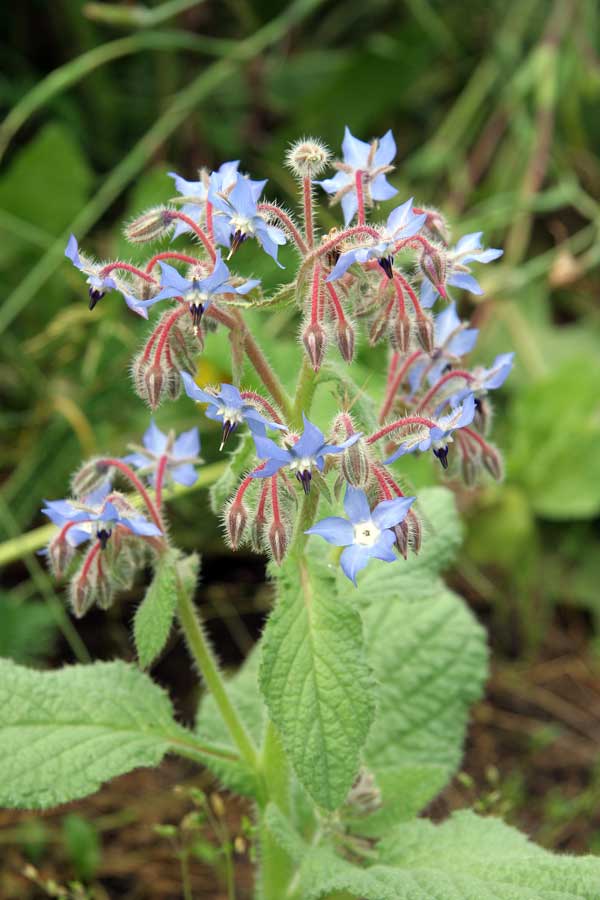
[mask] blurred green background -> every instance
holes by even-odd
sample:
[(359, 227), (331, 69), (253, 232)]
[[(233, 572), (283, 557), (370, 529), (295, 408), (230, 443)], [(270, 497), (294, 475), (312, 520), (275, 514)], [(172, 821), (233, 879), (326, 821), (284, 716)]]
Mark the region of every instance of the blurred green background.
[[(106, 614), (94, 612), (75, 629), (64, 611), (64, 600), (34, 552), (38, 539), (21, 537), (41, 525), (40, 498), (64, 496), (70, 475), (82, 457), (101, 451), (118, 453), (147, 426), (148, 412), (130, 390), (128, 366), (148, 327), (111, 296), (90, 315), (83, 281), (62, 256), (70, 231), (96, 256), (138, 258), (120, 234), (124, 219), (174, 194), (169, 169), (193, 180), (199, 167), (239, 158), (252, 177), (268, 177), (267, 194), (294, 207), (293, 182), (280, 163), (288, 141), (305, 134), (318, 134), (338, 153), (345, 123), (363, 140), (392, 129), (399, 147), (392, 178), (401, 198), (440, 207), (458, 235), (483, 229), (487, 245), (505, 247), (505, 258), (481, 272), (485, 299), (462, 298), (461, 309), (482, 330), (474, 361), (489, 361), (497, 352), (516, 350), (517, 367), (497, 399), (493, 438), (506, 454), (506, 481), (469, 491), (453, 484), (467, 525), (464, 553), (451, 578), (489, 628), (494, 662), (488, 697), (475, 711), (463, 776), (438, 802), (434, 815), (471, 802), (504, 815), (549, 847), (600, 851), (600, 553), (600, 275), (600, 16), (596, 0), (428, 0), (277, 3), (273, 0), (181, 0), (149, 5), (30, 1), (5, 11), (0, 82), (0, 350), (1, 429), (0, 562), (4, 565), (0, 612), (0, 654), (38, 665), (131, 653), (127, 634), (138, 592)], [(201, 596), (223, 659), (233, 666), (253, 643), (268, 601), (261, 560), (226, 553), (202, 490), (172, 503), (175, 533), (182, 545), (204, 549), (205, 587)], [(22, 897), (40, 888), (14, 874), (27, 858), (44, 863), (66, 881), (78, 877), (108, 891), (110, 852), (99, 850), (97, 817), (95, 808), (76, 803), (83, 826), (51, 818), (6, 816), (3, 842), (13, 853), (0, 879), (0, 895)], [(286, 311), (254, 318), (269, 355), (293, 380), (297, 323)], [(157, 671), (188, 711), (182, 650), (176, 640)], [(228, 376), (226, 337), (209, 334), (200, 372), (209, 381)], [(382, 354), (361, 344), (354, 379), (376, 390), (383, 371)], [(243, 247), (239, 267), (274, 286), (280, 276), (274, 265)], [(190, 404), (184, 399), (157, 412), (160, 426), (190, 427)], [(408, 460), (407, 477), (418, 487), (439, 477), (429, 460)], [(40, 826), (38, 856), (20, 830)], [(82, 842), (94, 859), (83, 871), (75, 850)], [(321, 223), (328, 230), (339, 218), (323, 203)], [(204, 457), (214, 461), (215, 435), (207, 434)], [(152, 892), (151, 878), (135, 897), (170, 896)], [(126, 887), (111, 887), (108, 896), (130, 896)]]

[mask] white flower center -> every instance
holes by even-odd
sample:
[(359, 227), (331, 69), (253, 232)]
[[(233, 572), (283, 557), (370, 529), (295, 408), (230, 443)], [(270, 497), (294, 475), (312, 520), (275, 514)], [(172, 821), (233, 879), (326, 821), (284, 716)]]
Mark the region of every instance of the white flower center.
[(290, 469), (293, 471), (297, 471), (302, 472), (306, 470), (310, 471), (316, 462), (315, 458), (311, 457), (303, 457), (293, 461), (290, 465)]
[(208, 293), (201, 291), (197, 288), (194, 288), (186, 294), (186, 299), (190, 306), (205, 306), (209, 298)]
[(453, 438), (451, 434), (450, 434), (440, 439), (432, 441), (432, 449), (441, 449), (446, 447), (453, 442)]
[(233, 425), (237, 425), (243, 421), (243, 417), (240, 410), (224, 406), (219, 406), (216, 413), (224, 418), (222, 419), (229, 422)]
[(235, 215), (231, 217), (230, 224), (234, 234), (237, 232), (244, 235), (248, 234), (253, 235), (255, 230), (251, 221), (246, 217), (239, 215)]
[(371, 519), (368, 521), (359, 523), (354, 525), (354, 543), (363, 546), (370, 547), (374, 545), (380, 535), (381, 531), (374, 523)]

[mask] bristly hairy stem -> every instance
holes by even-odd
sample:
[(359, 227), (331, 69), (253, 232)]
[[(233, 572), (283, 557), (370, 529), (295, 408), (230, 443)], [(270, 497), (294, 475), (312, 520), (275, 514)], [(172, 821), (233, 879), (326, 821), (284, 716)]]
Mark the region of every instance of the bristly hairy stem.
[(355, 181), (358, 207), (357, 214), (357, 221), (359, 225), (365, 225), (365, 208), (364, 201), (363, 178), (364, 173), (360, 170), (357, 170), (355, 177)]
[(157, 283), (153, 277), (135, 266), (125, 262), (120, 261), (116, 261), (103, 267), (100, 272), (103, 277), (116, 270), (123, 270), (134, 274), (149, 283)]
[(281, 418), (274, 408), (266, 399), (256, 392), (247, 390), (248, 391), (242, 391), (240, 395), (244, 399), (249, 400), (261, 406), (276, 423), (283, 424)]
[(456, 369), (446, 373), (432, 386), (419, 403), (419, 409), (425, 409), (433, 397), (440, 391), (443, 386), (451, 380), (458, 378), (471, 382), (474, 380), (474, 376), (470, 373), (464, 370), (460, 370)]
[(158, 462), (155, 479), (155, 493), (156, 505), (160, 512), (162, 509), (162, 494), (168, 459), (167, 455), (162, 455)]
[(392, 408), (397, 392), (404, 377), (409, 369), (418, 358), (423, 355), (423, 351), (419, 350), (415, 350), (412, 354), (409, 355), (401, 365), (397, 368), (393, 377), (390, 381), (379, 416), (379, 422), (383, 423)]
[(100, 464), (118, 469), (129, 481), (133, 487), (138, 493), (143, 501), (152, 519), (158, 528), (163, 532), (165, 527), (159, 511), (151, 498), (142, 482), (128, 464), (124, 463), (121, 459), (105, 457), (98, 461)]
[(367, 444), (372, 444), (396, 430), (405, 426), (418, 425), (422, 425), (431, 428), (436, 427), (436, 423), (432, 420), (426, 417), (415, 415), (401, 418), (387, 425), (370, 436), (366, 440)]
[(312, 249), (314, 241), (313, 214), (313, 190), (311, 176), (305, 176), (303, 179), (303, 203), (305, 230), (306, 240), (308, 248)]
[(200, 240), (204, 246), (213, 262), (215, 261), (216, 255), (214, 247), (211, 241), (202, 228), (190, 217), (181, 211), (169, 210), (168, 213), (169, 219), (175, 219), (180, 220), (187, 224)]
[(149, 261), (146, 266), (146, 272), (149, 273), (159, 261), (168, 259), (180, 261), (192, 265), (200, 263), (201, 261), (195, 257), (185, 254), (172, 251), (165, 251), (154, 255)]
[(307, 246), (298, 229), (290, 217), (279, 207), (275, 204), (265, 203), (259, 203), (257, 207), (258, 211), (268, 213), (272, 218), (276, 218), (290, 235), (296, 244), (303, 256), (308, 252)]
[(191, 597), (178, 575), (177, 586), (178, 617), (190, 652), (209, 690), (213, 696), (221, 715), (242, 758), (254, 772), (258, 772), (259, 760), (256, 748), (228, 695), (212, 650), (204, 633)]

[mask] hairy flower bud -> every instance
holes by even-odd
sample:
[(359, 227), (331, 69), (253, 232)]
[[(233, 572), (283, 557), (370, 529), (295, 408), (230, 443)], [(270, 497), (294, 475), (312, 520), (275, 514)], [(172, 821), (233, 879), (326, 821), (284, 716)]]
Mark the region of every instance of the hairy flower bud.
[(374, 345), (380, 341), (384, 335), (388, 327), (390, 319), (386, 309), (384, 307), (374, 318), (371, 324), (369, 332), (369, 340), (372, 345)]
[(408, 513), (405, 521), (408, 523), (408, 535), (410, 548), (415, 555), (419, 553), (422, 543), (422, 524), (419, 516), (411, 509)]
[(396, 316), (392, 322), (390, 322), (388, 330), (391, 344), (394, 350), (401, 353), (406, 353), (410, 349), (411, 333), (411, 323), (408, 316), (405, 314), (401, 316)]
[(415, 325), (418, 339), (421, 345), (426, 352), (432, 354), (435, 348), (434, 322), (432, 317), (423, 313), (417, 317)]
[(404, 521), (392, 527), (396, 539), (395, 543), (398, 550), (405, 560), (408, 558), (409, 540), (409, 526), (406, 518)]
[(322, 324), (318, 322), (310, 322), (301, 336), (312, 366), (315, 371), (319, 370), (323, 362), (327, 341), (327, 334)]
[(475, 411), (474, 422), (479, 431), (485, 435), (489, 431), (492, 419), (492, 407), (489, 401), (485, 396), (475, 397)]
[(82, 618), (95, 602), (101, 609), (107, 609), (111, 604), (114, 597), (114, 588), (112, 582), (107, 576), (106, 568), (102, 563), (102, 551), (98, 552), (96, 543), (88, 552), (80, 568), (71, 580), (69, 595), (74, 614), (78, 618)]
[(341, 455), (341, 469), (346, 481), (354, 487), (359, 488), (364, 488), (369, 484), (371, 472), (369, 448), (365, 440), (362, 438), (345, 450)]
[(335, 337), (341, 356), (347, 363), (351, 363), (354, 355), (355, 339), (355, 334), (353, 326), (349, 321), (344, 319), (342, 322), (338, 321)]
[(497, 449), (488, 443), (482, 453), (482, 461), (485, 468), (492, 476), (495, 480), (500, 481), (503, 479), (504, 471), (503, 463), (501, 455)]
[(142, 243), (151, 242), (160, 239), (170, 232), (173, 227), (172, 210), (164, 206), (159, 206), (146, 211), (131, 222), (125, 228), (125, 235), (128, 241), (132, 243)]
[(76, 553), (76, 548), (71, 545), (61, 531), (53, 537), (49, 543), (46, 552), (46, 557), (51, 570), (56, 578), (61, 578), (65, 575), (68, 568)]
[(181, 393), (181, 380), (176, 368), (162, 360), (158, 362), (145, 359), (141, 353), (134, 361), (132, 368), (132, 375), (136, 392), (141, 399), (148, 403), (152, 410), (156, 409), (165, 398), (176, 399)]
[(277, 564), (281, 565), (289, 543), (289, 537), (288, 530), (282, 520), (274, 520), (270, 526), (268, 532), (268, 543), (274, 559)]
[(244, 503), (234, 498), (226, 508), (225, 513), (225, 523), (227, 536), (232, 548), (236, 550), (239, 546), (243, 538), (248, 519), (248, 509)]
[(85, 462), (74, 475), (71, 482), (72, 495), (76, 498), (81, 498), (85, 497), (93, 492), (108, 480), (110, 480), (114, 469), (110, 466), (101, 458), (95, 458)]
[(461, 461), (461, 473), (464, 481), (467, 486), (472, 486), (476, 483), (480, 468), (478, 458), (468, 454), (463, 454)]
[(420, 265), (424, 275), (433, 285), (443, 298), (447, 298), (447, 294), (445, 284), (447, 269), (447, 263), (446, 254), (433, 247), (429, 250), (425, 250), (420, 259)]
[(310, 137), (298, 140), (291, 145), (286, 154), (285, 163), (295, 176), (300, 178), (309, 177), (314, 177), (322, 172), (326, 167), (331, 156), (330, 151), (320, 139)]

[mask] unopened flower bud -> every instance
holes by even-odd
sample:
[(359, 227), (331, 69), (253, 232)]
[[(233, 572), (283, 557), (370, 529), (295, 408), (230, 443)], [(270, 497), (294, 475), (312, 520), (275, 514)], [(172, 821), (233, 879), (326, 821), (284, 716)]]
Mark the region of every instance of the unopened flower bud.
[(433, 353), (435, 346), (434, 323), (433, 318), (425, 313), (416, 318), (416, 333), (420, 344), (427, 353)]
[(398, 550), (404, 559), (406, 560), (408, 556), (409, 542), (409, 527), (406, 519), (392, 528), (396, 538), (395, 543)]
[(420, 259), (420, 265), (424, 275), (428, 278), (439, 293), (443, 298), (447, 299), (447, 294), (445, 284), (447, 268), (446, 254), (433, 248), (430, 250), (425, 250)]
[(289, 535), (284, 523), (280, 520), (275, 520), (271, 525), (268, 532), (268, 542), (274, 559), (277, 564), (281, 565), (287, 549), (289, 541)]
[(384, 308), (376, 315), (371, 324), (369, 332), (369, 340), (372, 345), (374, 345), (380, 341), (384, 335), (389, 324), (389, 316), (386, 309)]
[[(434, 239), (439, 239), (443, 244), (447, 245), (449, 240), (449, 231), (447, 223), (443, 215), (438, 210), (426, 208), (419, 211), (425, 212), (427, 216), (424, 227), (424, 231), (430, 235)], [(417, 209), (413, 207), (413, 211), (416, 213)]]
[(487, 434), (490, 428), (492, 417), (492, 407), (488, 399), (484, 396), (479, 397), (475, 396), (475, 409), (474, 424), (483, 435)]
[(355, 337), (354, 329), (351, 323), (347, 320), (343, 320), (342, 322), (338, 322), (336, 330), (336, 341), (342, 357), (347, 363), (351, 363), (354, 355)]
[(326, 167), (331, 156), (330, 152), (320, 139), (310, 137), (299, 140), (293, 143), (286, 153), (286, 165), (290, 168), (294, 175), (300, 178), (313, 177), (321, 173)]
[(225, 511), (225, 522), (228, 540), (235, 551), (241, 543), (248, 520), (248, 510), (244, 502), (234, 499)]
[(74, 475), (71, 482), (72, 493), (75, 498), (82, 498), (87, 496), (93, 492), (111, 478), (114, 469), (110, 466), (101, 458), (97, 458), (86, 461)]
[(469, 454), (463, 454), (461, 462), (461, 471), (464, 482), (468, 486), (473, 486), (476, 482), (479, 471), (479, 467), (477, 458)]
[(365, 768), (362, 767), (345, 801), (345, 806), (350, 808), (348, 811), (355, 815), (367, 815), (374, 812), (381, 807), (382, 803), (381, 792), (377, 786), (375, 780), (374, 775)]
[(90, 554), (95, 552), (95, 544), (85, 557), (81, 567), (73, 577), (70, 584), (70, 600), (74, 614), (78, 618), (83, 617), (93, 604), (97, 603), (102, 609), (108, 609), (114, 597), (114, 588), (106, 573), (105, 568), (100, 561), (97, 552), (90, 565)]
[(407, 522), (408, 527), (409, 547), (416, 556), (421, 549), (422, 541), (422, 524), (418, 515), (411, 509), (408, 513), (405, 521)]
[(173, 227), (172, 211), (167, 207), (162, 206), (155, 207), (145, 212), (135, 219), (125, 227), (125, 235), (128, 240), (133, 243), (143, 243), (155, 241), (165, 236)]
[(393, 348), (396, 352), (405, 353), (410, 349), (411, 333), (411, 323), (408, 315), (396, 316), (393, 321), (389, 323), (389, 337)]
[(315, 371), (319, 370), (322, 364), (327, 343), (327, 334), (322, 324), (317, 321), (315, 322), (310, 322), (301, 336), (312, 366)]
[(503, 479), (504, 471), (502, 457), (496, 448), (488, 444), (482, 453), (482, 461), (485, 468), (492, 476), (495, 480), (500, 481)]
[(134, 361), (132, 368), (132, 375), (136, 392), (141, 399), (148, 403), (152, 410), (156, 409), (165, 398), (176, 399), (181, 391), (181, 380), (176, 368), (168, 364), (167, 360), (162, 358), (158, 361), (145, 359), (142, 353)]
[(341, 470), (347, 482), (354, 487), (363, 489), (367, 486), (370, 480), (370, 456), (368, 446), (365, 439), (361, 438), (341, 453)]
[(76, 550), (62, 534), (62, 529), (49, 543), (46, 552), (47, 559), (52, 572), (56, 578), (60, 578), (64, 576), (75, 554)]

